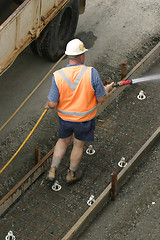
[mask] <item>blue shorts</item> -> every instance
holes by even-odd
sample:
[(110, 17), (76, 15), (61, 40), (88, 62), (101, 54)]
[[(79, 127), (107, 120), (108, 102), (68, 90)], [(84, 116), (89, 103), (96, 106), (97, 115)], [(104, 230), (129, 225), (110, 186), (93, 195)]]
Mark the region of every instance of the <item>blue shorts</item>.
[(90, 121), (80, 122), (76, 122), (66, 121), (62, 119), (59, 116), (59, 125), (58, 134), (59, 138), (66, 138), (70, 136), (74, 133), (74, 137), (79, 140), (87, 142), (91, 142), (94, 141), (94, 137), (95, 123), (95, 119), (89, 120)]

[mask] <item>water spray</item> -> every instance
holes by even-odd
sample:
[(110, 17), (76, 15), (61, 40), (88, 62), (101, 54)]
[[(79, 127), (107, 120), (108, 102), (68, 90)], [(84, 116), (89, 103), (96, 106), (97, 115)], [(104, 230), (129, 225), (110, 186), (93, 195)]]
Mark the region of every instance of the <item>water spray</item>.
[(151, 81), (156, 80), (160, 80), (160, 74), (158, 74), (156, 75), (149, 76), (133, 79), (131, 80), (121, 81), (114, 84), (113, 87), (118, 87), (128, 85), (130, 85), (143, 82)]

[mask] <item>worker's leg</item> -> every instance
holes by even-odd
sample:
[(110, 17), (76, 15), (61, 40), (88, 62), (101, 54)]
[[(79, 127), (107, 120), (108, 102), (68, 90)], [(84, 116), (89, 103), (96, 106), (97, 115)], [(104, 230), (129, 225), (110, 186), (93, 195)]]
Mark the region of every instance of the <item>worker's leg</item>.
[(72, 151), (70, 157), (70, 167), (67, 174), (66, 179), (66, 180), (68, 183), (72, 183), (81, 179), (82, 177), (82, 171), (77, 171), (77, 169), (79, 165), (80, 161), (82, 157), (84, 144), (86, 142), (82, 141), (78, 140), (79, 139), (74, 138), (73, 142), (73, 146)]
[(55, 180), (55, 176), (56, 170), (58, 167), (66, 151), (68, 146), (71, 141), (72, 137), (72, 134), (71, 136), (63, 139), (60, 138), (57, 142), (55, 148), (52, 160), (51, 168), (50, 168), (47, 178), (49, 181), (53, 181)]
[(74, 137), (73, 143), (73, 147), (70, 157), (70, 170), (76, 171), (80, 162), (83, 152), (84, 143), (86, 142), (82, 141), (81, 141), (75, 138)]
[(72, 137), (72, 135), (68, 137), (63, 139), (60, 138), (57, 142), (55, 146), (55, 148), (53, 156), (55, 156), (57, 158), (62, 159), (67, 149), (67, 148), (71, 141)]

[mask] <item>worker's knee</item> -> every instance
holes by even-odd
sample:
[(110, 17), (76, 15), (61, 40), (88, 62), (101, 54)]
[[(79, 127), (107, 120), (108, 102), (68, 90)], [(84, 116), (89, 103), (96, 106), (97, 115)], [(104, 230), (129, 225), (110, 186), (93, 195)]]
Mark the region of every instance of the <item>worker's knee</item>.
[(77, 139), (75, 137), (73, 143), (74, 147), (78, 148), (83, 149), (85, 142)]
[(60, 141), (67, 146), (71, 143), (72, 137), (72, 135), (68, 137), (63, 139), (61, 138), (58, 140)]

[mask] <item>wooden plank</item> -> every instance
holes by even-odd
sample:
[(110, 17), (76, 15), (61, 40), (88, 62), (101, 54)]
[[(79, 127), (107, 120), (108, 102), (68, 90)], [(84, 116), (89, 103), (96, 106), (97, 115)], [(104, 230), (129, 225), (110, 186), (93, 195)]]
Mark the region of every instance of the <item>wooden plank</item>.
[(11, 190), (10, 192), (3, 197), (0, 201), (0, 215), (1, 215), (17, 200), (26, 190), (42, 173), (44, 173), (50, 165), (50, 161), (51, 162), (48, 158), (50, 157), (54, 150), (54, 148), (52, 148), (49, 153), (45, 155), (43, 159), (39, 162), (25, 175), (23, 179), (18, 182)]
[(84, 230), (84, 229), (89, 223), (93, 218), (102, 208), (109, 200), (110, 198), (111, 185), (110, 183), (107, 187), (96, 200), (94, 204), (90, 207), (89, 208), (76, 223), (70, 230), (62, 239), (63, 240), (69, 240), (74, 239), (74, 240), (80, 235), (78, 234)]
[(130, 174), (133, 168), (135, 169), (135, 167), (139, 165), (139, 163), (142, 158), (154, 145), (159, 139), (160, 135), (160, 126), (145, 143), (134, 156), (128, 163), (126, 167), (121, 170), (117, 177), (118, 184), (117, 189), (118, 191), (122, 185), (123, 185), (125, 181), (126, 183), (126, 179)]

